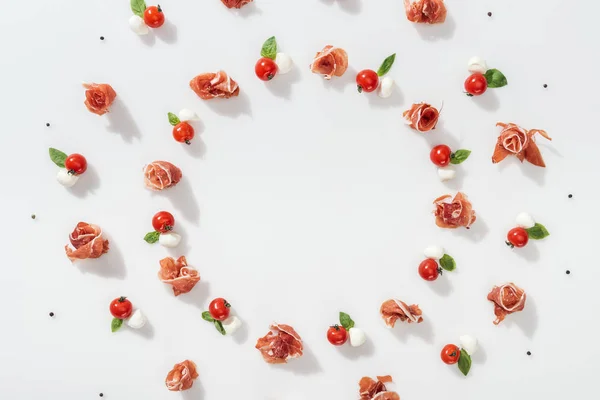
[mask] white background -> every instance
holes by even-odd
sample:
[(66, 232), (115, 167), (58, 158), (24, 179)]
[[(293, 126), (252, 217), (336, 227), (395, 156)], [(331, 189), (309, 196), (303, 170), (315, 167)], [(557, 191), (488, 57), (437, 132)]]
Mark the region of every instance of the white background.
[[(168, 23), (142, 39), (130, 31), (127, 22), (131, 14), (127, 0), (0, 1), (4, 19), (0, 25), (3, 180), (1, 241), (3, 250), (0, 397), (8, 399), (96, 399), (101, 391), (107, 399), (356, 399), (359, 378), (390, 373), (403, 400), (431, 399), (468, 400), (596, 398), (597, 394), (598, 266), (598, 82), (595, 63), (600, 5), (591, 1), (537, 0), (447, 0), (448, 20), (440, 26), (416, 26), (406, 20), (402, 0), (259, 0), (239, 11), (227, 10), (219, 0), (162, 0)], [(490, 159), (498, 135), (497, 120), (546, 130), (554, 141), (537, 140), (549, 168), (542, 169), (510, 159), (494, 166)], [(266, 365), (254, 345), (272, 320), (293, 325), (305, 341), (306, 356), (282, 366)], [(79, 220), (101, 225), (111, 243), (110, 252), (98, 260), (71, 264), (63, 252), (70, 232)], [(468, 194), (479, 217), (471, 230), (439, 230), (431, 214), (433, 198), (459, 190)], [(506, 74), (510, 85), (471, 99), (461, 93), (468, 59), (477, 54)], [(391, 71), (399, 89), (388, 100), (355, 92), (355, 71), (375, 67), (392, 52), (399, 54)], [(170, 287), (157, 280), (160, 258), (184, 254), (203, 278), (190, 294), (174, 297)], [(253, 69), (264, 39), (276, 34), (281, 49), (295, 58), (297, 69), (266, 84), (255, 78)], [(241, 84), (240, 98), (203, 102), (187, 86), (195, 74), (224, 69)], [(225, 296), (247, 325), (239, 337), (222, 337), (199, 316), (212, 297)], [(494, 327), (493, 305), (485, 299), (493, 285), (513, 281), (528, 292), (526, 309)], [(520, 211), (529, 211), (552, 232), (550, 237), (517, 252), (504, 246), (505, 235)], [(440, 349), (466, 332), (479, 337), (482, 347), (467, 378), (439, 360)], [(155, 211), (172, 210), (185, 241), (174, 253), (142, 241)], [(428, 157), (430, 146), (441, 143), (474, 151), (459, 169), (459, 178), (447, 185), (440, 182)], [(345, 48), (349, 55), (350, 69), (342, 78), (327, 82), (307, 69), (313, 55), (328, 43)], [(49, 146), (86, 155), (90, 168), (71, 191), (55, 181), (57, 169), (47, 156)], [(155, 195), (143, 187), (141, 167), (152, 160), (172, 160), (185, 174), (178, 187)], [(340, 309), (349, 313), (370, 338), (363, 348), (333, 348), (324, 337)], [(110, 333), (109, 301), (125, 294), (149, 317), (150, 327)], [(416, 274), (425, 245), (440, 244), (457, 260), (458, 269), (429, 284)], [(386, 329), (377, 311), (382, 301), (392, 297), (421, 305), (425, 323)], [(421, 101), (444, 107), (436, 133), (419, 134), (402, 124), (402, 111)], [(86, 111), (81, 81), (110, 83), (119, 95), (110, 115), (100, 117)], [(202, 133), (189, 148), (173, 141), (166, 114), (184, 107), (195, 109), (203, 120), (193, 125)], [(196, 362), (200, 376), (187, 394), (168, 393), (163, 381), (172, 365), (187, 358)]]

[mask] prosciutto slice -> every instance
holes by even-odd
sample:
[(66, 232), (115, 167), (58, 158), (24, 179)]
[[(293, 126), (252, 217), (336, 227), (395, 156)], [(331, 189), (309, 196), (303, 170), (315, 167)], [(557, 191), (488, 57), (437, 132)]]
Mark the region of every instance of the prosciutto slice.
[(68, 244), (65, 247), (66, 254), (72, 263), (77, 259), (98, 258), (103, 254), (108, 252), (109, 248), (109, 241), (102, 238), (102, 231), (99, 226), (83, 222), (79, 222), (69, 237), (70, 242), (75, 250), (71, 249)]
[(422, 23), (435, 24), (444, 22), (447, 14), (447, 10), (444, 4), (443, 0), (404, 0), (405, 11), (408, 20), (417, 23)]
[(439, 111), (434, 107), (426, 103), (418, 103), (412, 105), (410, 110), (404, 111), (403, 116), (405, 118), (405, 122), (413, 129), (417, 130), (419, 132), (426, 132), (435, 129), (435, 127), (439, 118)]
[(359, 382), (359, 390), (360, 400), (400, 400), (400, 396), (396, 392), (388, 391), (384, 383), (391, 383), (393, 379), (389, 376), (377, 376), (377, 381), (369, 377), (363, 377)]
[(203, 100), (209, 100), (217, 97), (224, 98), (228, 98), (238, 96), (240, 89), (236, 81), (233, 80), (226, 72), (221, 70), (216, 73), (203, 73), (193, 78), (190, 82), (191, 89)]
[(158, 274), (159, 279), (164, 283), (171, 284), (175, 296), (190, 292), (193, 288), (201, 279), (198, 270), (188, 266), (185, 256), (181, 256), (176, 260), (171, 257), (167, 257), (161, 260), (160, 261), (160, 270)]
[(476, 215), (471, 203), (465, 194), (459, 191), (453, 199), (451, 195), (444, 195), (434, 200), (435, 209), (434, 212), (436, 225), (442, 228), (454, 229), (460, 227), (464, 227), (468, 229), (472, 223), (476, 222)]
[(287, 363), (287, 360), (301, 357), (303, 353), (303, 348), (302, 339), (294, 329), (288, 325), (275, 323), (270, 326), (271, 331), (257, 341), (255, 348), (260, 350), (264, 360), (268, 363), (275, 364)]
[(408, 305), (404, 302), (396, 299), (390, 299), (381, 304), (380, 313), (385, 322), (386, 325), (393, 328), (398, 318), (401, 322), (416, 323), (420, 323), (423, 321), (421, 309), (416, 305)]
[(506, 123), (498, 122), (496, 125), (501, 127), (502, 129), (497, 141), (492, 158), (492, 163), (497, 163), (503, 160), (510, 155), (514, 155), (522, 162), (526, 160), (534, 165), (541, 167), (545, 167), (545, 163), (534, 138), (537, 133), (548, 140), (552, 140), (544, 130), (535, 129), (527, 130), (513, 123)]
[(221, 0), (224, 5), (228, 8), (236, 8), (238, 9), (247, 4), (253, 1), (254, 0)]
[(340, 48), (328, 45), (315, 55), (313, 62), (310, 64), (310, 68), (313, 73), (322, 74), (326, 80), (330, 80), (334, 76), (341, 77), (346, 72), (348, 65), (348, 56), (345, 50)]
[(98, 115), (103, 115), (109, 112), (109, 108), (115, 99), (117, 95), (113, 88), (108, 84), (84, 83), (83, 86), (86, 90), (85, 93), (86, 99), (84, 103), (89, 111)]
[(509, 283), (501, 286), (494, 286), (487, 297), (488, 300), (494, 303), (494, 312), (497, 318), (495, 319), (494, 324), (497, 325), (505, 319), (506, 315), (521, 311), (525, 308), (526, 295), (524, 290), (518, 287), (513, 283)]
[(147, 188), (158, 191), (174, 186), (182, 179), (182, 173), (179, 168), (167, 161), (155, 161), (144, 166), (144, 182)]
[(165, 384), (168, 390), (173, 391), (183, 391), (189, 389), (193, 386), (193, 381), (199, 376), (196, 370), (196, 364), (188, 359), (182, 362), (174, 365), (173, 369), (169, 372), (165, 380)]

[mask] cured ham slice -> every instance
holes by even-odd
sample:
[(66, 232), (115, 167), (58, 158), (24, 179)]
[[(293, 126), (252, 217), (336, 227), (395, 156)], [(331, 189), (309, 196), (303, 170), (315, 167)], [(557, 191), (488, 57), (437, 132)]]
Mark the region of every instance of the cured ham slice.
[(513, 283), (509, 283), (501, 286), (494, 286), (487, 297), (488, 300), (494, 303), (494, 312), (497, 317), (493, 324), (497, 325), (503, 321), (506, 315), (521, 311), (525, 308), (526, 295), (525, 292)]
[(179, 168), (167, 161), (155, 161), (144, 166), (144, 180), (146, 187), (152, 190), (159, 191), (176, 185), (182, 179), (182, 173)]
[(442, 228), (454, 229), (460, 227), (464, 227), (468, 229), (472, 223), (476, 221), (476, 214), (472, 207), (472, 205), (465, 194), (459, 191), (453, 199), (451, 195), (444, 195), (434, 200), (435, 207), (434, 214), (436, 218), (436, 225)]
[(359, 390), (360, 400), (400, 400), (400, 396), (396, 392), (388, 391), (384, 383), (391, 383), (393, 379), (389, 376), (377, 376), (377, 381), (369, 377), (363, 377), (359, 382)]
[(271, 331), (257, 341), (255, 348), (259, 350), (267, 363), (276, 364), (286, 363), (289, 359), (302, 357), (303, 351), (303, 346), (301, 337), (298, 334), (291, 326), (283, 324), (277, 324), (275, 323), (270, 326)]
[(165, 380), (165, 384), (168, 390), (173, 391), (183, 391), (189, 389), (193, 386), (193, 381), (199, 376), (196, 370), (196, 364), (188, 359), (182, 362), (174, 365), (173, 369), (169, 372)]
[(238, 9), (247, 4), (252, 2), (254, 0), (221, 0), (224, 5), (228, 8), (236, 8)]
[(228, 98), (238, 96), (240, 90), (238, 84), (232, 79), (231, 79), (227, 73), (221, 70), (216, 73), (203, 73), (193, 78), (190, 82), (190, 87), (198, 96), (204, 100), (209, 100), (217, 97), (224, 98)]
[(330, 80), (334, 76), (341, 77), (346, 72), (348, 65), (348, 56), (345, 50), (327, 44), (320, 52), (318, 52), (315, 56), (310, 68), (313, 73), (322, 74), (326, 80)]
[(83, 222), (79, 222), (69, 237), (70, 242), (75, 250), (71, 249), (68, 244), (65, 246), (66, 256), (73, 262), (78, 259), (98, 258), (103, 254), (108, 252), (109, 248), (109, 241), (102, 238), (102, 231), (99, 226)]
[(86, 90), (85, 94), (86, 98), (84, 103), (89, 111), (98, 115), (103, 115), (109, 111), (109, 108), (115, 99), (117, 95), (113, 88), (108, 84), (84, 83), (83, 86)]
[(393, 328), (398, 318), (401, 322), (416, 323), (420, 323), (423, 321), (421, 309), (416, 305), (408, 305), (404, 302), (396, 299), (390, 299), (381, 304), (380, 313), (385, 322), (386, 325)]
[(198, 270), (188, 266), (185, 256), (181, 256), (176, 260), (171, 257), (167, 257), (161, 260), (160, 261), (160, 270), (158, 274), (159, 279), (164, 283), (171, 284), (173, 289), (174, 295), (177, 296), (181, 294), (190, 292), (201, 279)]
[(514, 155), (522, 162), (526, 160), (534, 165), (541, 167), (546, 167), (543, 158), (534, 138), (535, 134), (539, 134), (548, 140), (552, 140), (544, 130), (533, 129), (527, 130), (513, 123), (506, 123), (498, 122), (495, 126), (500, 126), (502, 129), (497, 141), (492, 158), (492, 163), (497, 163), (503, 160), (510, 155)]
[(444, 22), (447, 14), (447, 10), (444, 4), (443, 0), (404, 0), (405, 11), (408, 20), (417, 23), (422, 23), (435, 24)]
[(412, 105), (411, 109), (404, 112), (403, 115), (405, 121), (411, 128), (421, 132), (426, 132), (435, 129), (435, 127), (439, 118), (439, 111), (434, 107), (426, 103), (418, 103)]

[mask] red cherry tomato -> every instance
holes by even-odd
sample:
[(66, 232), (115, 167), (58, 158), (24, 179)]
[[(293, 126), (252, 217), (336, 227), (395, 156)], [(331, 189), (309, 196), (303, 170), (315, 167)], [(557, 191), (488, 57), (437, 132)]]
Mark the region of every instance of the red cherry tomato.
[(335, 325), (329, 328), (327, 332), (327, 338), (330, 343), (336, 346), (341, 346), (346, 342), (348, 338), (348, 334), (346, 329), (343, 326)]
[(213, 299), (209, 305), (209, 310), (208, 310), (214, 320), (222, 321), (228, 318), (230, 313), (231, 304), (226, 301), (225, 299), (221, 298)]
[(425, 280), (429, 281), (433, 281), (437, 279), (440, 273), (440, 268), (436, 260), (430, 259), (426, 259), (420, 263), (418, 270), (420, 276)]
[(179, 123), (174, 127), (172, 132), (174, 139), (178, 142), (185, 143), (189, 145), (191, 140), (194, 136), (195, 133), (193, 127), (189, 123), (184, 121)]
[(378, 88), (379, 82), (379, 77), (375, 71), (368, 69), (359, 72), (356, 77), (356, 82), (359, 93), (363, 92), (372, 92)]
[(443, 167), (447, 166), (450, 162), (452, 152), (450, 148), (446, 145), (438, 145), (433, 148), (430, 153), (430, 159), (436, 166)]
[(144, 17), (143, 17), (145, 24), (151, 28), (158, 28), (163, 25), (165, 21), (165, 17), (159, 4), (158, 6), (153, 6), (147, 7), (144, 13)]
[(161, 233), (166, 233), (172, 230), (174, 226), (175, 221), (173, 215), (168, 212), (164, 211), (159, 211), (161, 212), (156, 213), (152, 219), (152, 225), (155, 230)]
[(110, 312), (114, 318), (125, 319), (129, 317), (132, 313), (132, 303), (123, 296), (113, 300), (110, 304), (109, 308)]
[(517, 227), (510, 230), (507, 235), (507, 244), (511, 247), (515, 247), (519, 248), (523, 247), (527, 244), (529, 239), (527, 231), (523, 228)]
[(76, 153), (68, 156), (65, 161), (65, 168), (71, 173), (76, 175), (80, 175), (84, 173), (87, 169), (87, 162), (84, 156)]
[(274, 60), (264, 57), (258, 60), (255, 66), (255, 72), (258, 78), (264, 81), (268, 81), (272, 79), (277, 73), (278, 69), (277, 65)]
[(478, 96), (482, 94), (486, 91), (487, 87), (487, 81), (484, 75), (480, 73), (474, 73), (467, 78), (464, 84), (465, 91), (469, 94), (473, 96)]
[(443, 362), (450, 365), (453, 364), (457, 363), (460, 357), (460, 350), (457, 346), (452, 344), (445, 345), (441, 352), (441, 358)]

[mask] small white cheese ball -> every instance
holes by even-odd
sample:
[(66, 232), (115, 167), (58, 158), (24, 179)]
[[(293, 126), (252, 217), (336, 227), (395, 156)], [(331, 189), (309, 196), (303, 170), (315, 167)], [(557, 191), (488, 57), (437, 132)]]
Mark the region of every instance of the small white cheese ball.
[(193, 111), (185, 108), (178, 112), (178, 118), (182, 121), (189, 121), (198, 120), (199, 118), (197, 114)]
[(139, 35), (145, 35), (149, 33), (149, 30), (143, 19), (137, 15), (133, 15), (129, 20), (129, 25), (132, 31)]
[(463, 335), (459, 337), (459, 340), (462, 348), (470, 355), (472, 355), (477, 351), (478, 347), (478, 343), (477, 339), (472, 336), (468, 335)]
[(366, 341), (366, 334), (361, 329), (352, 327), (354, 328), (349, 328), (349, 335), (350, 343), (352, 347), (357, 347), (363, 345)]
[(445, 254), (445, 250), (441, 247), (440, 246), (430, 245), (424, 251), (424, 253), (425, 257), (437, 260), (441, 259), (444, 255)]
[(290, 56), (284, 53), (277, 53), (276, 56), (275, 62), (278, 67), (278, 73), (283, 74), (289, 73), (293, 66), (293, 61)]
[(456, 172), (453, 168), (447, 167), (443, 168), (438, 168), (438, 175), (441, 181), (447, 181), (452, 179), (456, 176)]
[(181, 236), (179, 234), (172, 232), (168, 232), (170, 233), (161, 233), (159, 237), (159, 242), (162, 246), (170, 248), (174, 248), (178, 246), (181, 240)]
[(74, 174), (69, 174), (68, 170), (61, 168), (58, 173), (57, 175), (57, 179), (59, 183), (66, 187), (72, 187), (78, 180), (79, 178), (80, 177)]
[(390, 97), (393, 91), (395, 81), (394, 80), (394, 79), (388, 76), (384, 76), (381, 80), (379, 85), (378, 92), (379, 97), (383, 98), (387, 98)]
[(147, 320), (143, 313), (138, 309), (136, 309), (128, 319), (127, 318), (126, 324), (130, 327), (134, 329), (140, 329), (145, 326)]
[(474, 73), (478, 73), (485, 74), (485, 73), (488, 69), (485, 60), (479, 57), (475, 56), (470, 59), (469, 58), (468, 67), (469, 72)]
[(525, 212), (522, 212), (516, 216), (516, 225), (520, 227), (526, 229), (532, 228), (535, 224), (533, 217), (529, 214)]
[(240, 319), (236, 316), (230, 316), (222, 322), (223, 327), (227, 335), (231, 335), (237, 331), (242, 325), (242, 323)]

